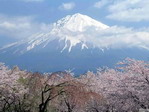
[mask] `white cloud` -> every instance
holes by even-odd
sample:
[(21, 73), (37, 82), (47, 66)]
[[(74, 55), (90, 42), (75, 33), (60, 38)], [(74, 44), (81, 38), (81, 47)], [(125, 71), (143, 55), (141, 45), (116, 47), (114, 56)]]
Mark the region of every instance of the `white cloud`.
[[(49, 29), (49, 25), (42, 23), (35, 22), (34, 18), (32, 17), (11, 17), (4, 15), (0, 15), (0, 35), (3, 35), (18, 39), (27, 38), (33, 34), (40, 32), (45, 31)], [(2, 36), (1, 37), (2, 39)]]
[(141, 47), (149, 50), (149, 30), (143, 29), (135, 30), (135, 29), (123, 27), (114, 26), (104, 30), (100, 30), (95, 33), (95, 31), (96, 30), (92, 29), (89, 31), (85, 32), (85, 38), (87, 38), (87, 40), (86, 41), (93, 44), (94, 45), (99, 47), (103, 49), (105, 48), (109, 49), (108, 48), (120, 49), (121, 48), (140, 47)]
[(20, 0), (18, 1), (29, 2), (43, 2), (45, 0)]
[(108, 18), (121, 21), (139, 22), (140, 21), (149, 21), (149, 0), (115, 0), (113, 4), (112, 4), (108, 7), (110, 14), (106, 17)]
[(95, 8), (101, 8), (108, 4), (110, 2), (107, 0), (103, 0), (96, 2), (94, 5)]
[(75, 7), (75, 3), (74, 2), (70, 2), (68, 3), (64, 3), (60, 6), (59, 7), (60, 10), (71, 10)]

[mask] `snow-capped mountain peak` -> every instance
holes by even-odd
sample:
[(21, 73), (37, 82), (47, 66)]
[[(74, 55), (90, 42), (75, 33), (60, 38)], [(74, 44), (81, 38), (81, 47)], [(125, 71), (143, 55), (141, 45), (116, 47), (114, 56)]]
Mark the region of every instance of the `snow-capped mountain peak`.
[[(93, 30), (98, 30), (96, 31), (104, 30), (109, 28), (110, 27), (106, 25), (98, 21), (97, 21), (86, 15), (83, 15), (79, 13), (77, 13), (73, 15), (69, 15), (59, 20), (55, 23), (51, 24), (52, 28), (49, 32), (45, 33), (41, 33), (33, 35), (27, 40), (16, 43), (12, 46), (10, 47), (17, 46), (24, 46), (23, 50), (19, 50), (22, 52), (30, 51), (31, 50), (39, 46), (43, 48), (44, 48), (50, 44), (51, 44), (51, 42), (55, 40), (60, 43), (63, 45), (61, 46), (60, 47), (62, 53), (66, 48), (69, 51), (67, 52), (71, 52), (72, 48), (78, 45), (79, 45), (81, 50), (84, 49), (88, 49), (88, 47), (87, 43), (92, 44), (93, 44), (91, 40), (88, 37), (86, 33), (87, 32), (89, 32)], [(6, 48), (8, 47), (4, 47), (4, 49)]]
[(56, 28), (67, 29), (73, 32), (81, 32), (85, 30), (86, 28), (91, 26), (96, 27), (100, 29), (105, 29), (110, 27), (100, 22), (93, 19), (88, 16), (80, 14), (81, 13), (77, 13), (73, 15), (69, 15), (61, 19), (55, 23), (54, 24), (54, 25)]
[(82, 73), (88, 70), (93, 70), (101, 66), (108, 66), (110, 67), (120, 60), (130, 56), (132, 58), (148, 60), (149, 52), (149, 34), (148, 30), (142, 31), (144, 30), (135, 30), (130, 28), (114, 26), (108, 26), (85, 15), (83, 15), (78, 13), (73, 15), (69, 15), (50, 25), (50, 28), (48, 32), (40, 32), (31, 36), (27, 39), (0, 48), (0, 61), (5, 62), (11, 65), (18, 65), (24, 67), (24, 69), (43, 72), (55, 71), (73, 69)]

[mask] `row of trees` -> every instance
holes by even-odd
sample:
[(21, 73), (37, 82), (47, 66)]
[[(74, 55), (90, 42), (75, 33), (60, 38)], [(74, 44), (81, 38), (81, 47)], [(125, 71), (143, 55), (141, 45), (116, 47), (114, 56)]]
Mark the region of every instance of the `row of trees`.
[(49, 74), (32, 73), (30, 72), (20, 70), (17, 66), (12, 69), (10, 69), (3, 64), (0, 64), (0, 112), (140, 112), (147, 111), (149, 108), (149, 65), (147, 62), (130, 59), (127, 59), (119, 63), (118, 63), (115, 69), (103, 68), (98, 69), (97, 73), (89, 72), (76, 78), (72, 73), (68, 72), (70, 71), (64, 72), (60, 72)]

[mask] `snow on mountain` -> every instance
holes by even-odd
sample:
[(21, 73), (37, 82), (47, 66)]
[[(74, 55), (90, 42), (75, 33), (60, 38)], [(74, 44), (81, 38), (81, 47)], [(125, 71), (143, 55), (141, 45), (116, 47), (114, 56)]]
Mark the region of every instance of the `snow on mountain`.
[[(52, 26), (49, 32), (43, 32), (33, 35), (26, 40), (24, 40), (20, 42), (14, 43), (10, 45), (5, 46), (2, 48), (0, 50), (12, 47), (18, 46), (17, 50), (14, 51), (14, 53), (20, 52), (23, 53), (30, 51), (40, 46), (41, 48), (45, 48), (49, 45), (52, 44), (53, 41), (57, 41), (57, 46), (60, 50), (62, 54), (66, 49), (70, 53), (74, 47), (80, 46), (80, 50), (92, 48), (98, 48), (103, 51), (106, 49), (112, 48), (116, 49), (123, 48), (136, 47), (143, 48), (148, 50), (149, 48), (149, 32), (147, 31), (135, 31), (134, 29), (130, 28), (120, 27), (114, 26), (110, 27), (100, 22), (93, 19), (88, 16), (77, 13), (73, 15), (69, 15), (59, 20), (51, 25)], [(23, 45), (23, 48), (18, 47)]]
[(24, 52), (29, 51), (33, 49), (42, 44), (42, 46), (43, 48), (47, 46), (50, 42), (54, 40), (58, 40), (59, 42), (64, 41), (65, 43), (65, 44), (62, 49), (61, 47), (61, 52), (68, 48), (68, 52), (69, 52), (73, 49), (71, 48), (77, 45), (77, 44), (81, 44), (81, 49), (88, 49), (87, 43), (91, 43), (92, 44), (90, 40), (86, 38), (84, 32), (88, 32), (87, 31), (92, 29), (99, 30), (103, 30), (108, 28), (110, 27), (106, 25), (91, 18), (85, 15), (84, 15), (77, 13), (78, 14), (70, 15), (69, 15), (59, 20), (55, 23), (52, 25), (52, 29), (47, 33), (42, 33), (34, 35), (31, 36), (28, 40), (24, 40), (20, 42), (12, 44), (13, 45), (8, 45), (2, 48), (3, 49), (8, 47), (17, 46), (25, 44), (27, 44), (25, 49)]
[(69, 30), (73, 32), (81, 32), (85, 31), (86, 28), (91, 26), (96, 27), (99, 29), (105, 29), (110, 27), (102, 23), (100, 23), (100, 22), (93, 19), (88, 16), (77, 13), (78, 14), (75, 14), (71, 16), (69, 15), (63, 18), (56, 23), (54, 23), (54, 27), (57, 29), (65, 29)]

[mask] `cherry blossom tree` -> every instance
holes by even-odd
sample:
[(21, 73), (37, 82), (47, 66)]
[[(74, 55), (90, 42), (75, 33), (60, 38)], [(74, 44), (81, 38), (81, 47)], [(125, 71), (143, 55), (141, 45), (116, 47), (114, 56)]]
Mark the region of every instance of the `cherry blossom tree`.
[(121, 62), (118, 63), (115, 69), (107, 68), (102, 68), (98, 69), (96, 73), (89, 71), (85, 74), (77, 77), (69, 71), (42, 74), (38, 73), (32, 73), (25, 71), (21, 70), (17, 67), (10, 69), (2, 63), (0, 65), (0, 111), (5, 112), (44, 112), (48, 111), (59, 112), (137, 112), (140, 110), (145, 110), (149, 109), (149, 63), (142, 61), (127, 58)]
[[(8, 112), (13, 110), (16, 111), (28, 110), (29, 109), (25, 106), (24, 102), (22, 102), (25, 98), (25, 94), (26, 94), (28, 90), (24, 88), (23, 84), (19, 83), (21, 77), (25, 76), (25, 77), (27, 76), (25, 72), (23, 71), (18, 70), (17, 66), (16, 68), (15, 66), (12, 70), (7, 67), (2, 63), (0, 65), (0, 110), (2, 110), (4, 112)], [(22, 107), (26, 107), (26, 109), (24, 108)]]

